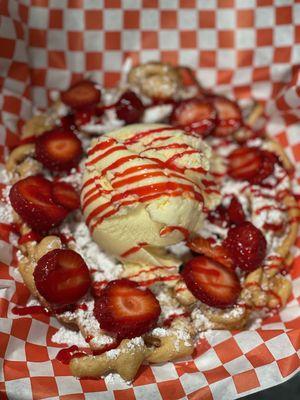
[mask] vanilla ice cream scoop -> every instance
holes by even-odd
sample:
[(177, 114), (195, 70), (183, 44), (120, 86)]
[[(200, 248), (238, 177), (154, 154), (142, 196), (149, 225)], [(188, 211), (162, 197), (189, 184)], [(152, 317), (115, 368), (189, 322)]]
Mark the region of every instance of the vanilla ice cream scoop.
[(178, 261), (165, 250), (167, 246), (178, 243), (201, 228), (205, 214), (221, 200), (213, 179), (209, 174), (211, 150), (201, 139), (171, 126), (159, 124), (134, 124), (111, 132), (97, 139), (89, 151), (84, 174), (81, 196), (81, 203), (86, 222), (95, 241), (104, 250), (124, 263), (133, 263), (145, 265), (162, 266), (178, 265)]

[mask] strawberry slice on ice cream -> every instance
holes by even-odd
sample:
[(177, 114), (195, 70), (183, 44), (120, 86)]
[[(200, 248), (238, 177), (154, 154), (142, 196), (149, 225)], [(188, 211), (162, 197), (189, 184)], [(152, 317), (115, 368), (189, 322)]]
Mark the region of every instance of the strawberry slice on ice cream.
[(54, 201), (58, 204), (71, 211), (72, 211), (79, 208), (80, 206), (80, 200), (79, 195), (73, 187), (73, 186), (65, 182), (59, 181), (57, 181), (52, 183), (52, 196)]
[(124, 338), (131, 338), (142, 335), (151, 329), (156, 325), (161, 309), (158, 301), (149, 289), (139, 288), (137, 283), (126, 279), (119, 279), (110, 282), (102, 291), (101, 295), (95, 300), (94, 315), (100, 324), (101, 328), (106, 330), (111, 333), (116, 335), (119, 339)]

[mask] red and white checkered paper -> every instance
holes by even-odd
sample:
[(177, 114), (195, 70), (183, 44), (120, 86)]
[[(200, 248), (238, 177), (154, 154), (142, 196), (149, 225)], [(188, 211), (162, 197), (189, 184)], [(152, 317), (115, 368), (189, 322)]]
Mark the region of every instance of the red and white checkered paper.
[[(114, 86), (118, 81), (123, 61), (129, 56), (136, 62), (159, 60), (188, 65), (196, 69), (202, 84), (219, 92), (228, 93), (238, 98), (252, 97), (265, 103), (269, 117), (267, 131), (279, 141), (293, 161), (300, 167), (300, 2), (296, 0), (163, 0), (86, 0), (1, 0), (0, 5), (1, 20), (0, 31), (0, 83), (2, 91), (0, 98), (0, 160), (2, 164), (10, 148), (15, 145), (22, 122), (29, 117), (33, 106), (47, 107), (50, 89), (64, 89), (84, 76), (90, 76), (107, 86)], [(77, 380), (69, 374), (69, 368), (54, 359), (60, 346), (53, 344), (50, 339), (59, 326), (55, 319), (40, 315), (19, 317), (11, 313), (12, 307), (25, 305), (30, 295), (17, 274), (16, 249), (9, 242), (9, 234), (4, 224), (0, 224), (0, 354), (2, 365), (0, 373), (0, 397), (17, 400), (42, 399), (131, 399), (233, 399), (277, 384), (293, 376), (300, 369), (300, 257), (298, 251), (291, 274), (294, 290), (287, 307), (277, 315), (264, 321), (262, 327), (255, 331), (215, 331), (200, 342), (193, 357), (187, 361), (142, 367), (131, 387), (121, 383), (106, 383), (102, 380)]]

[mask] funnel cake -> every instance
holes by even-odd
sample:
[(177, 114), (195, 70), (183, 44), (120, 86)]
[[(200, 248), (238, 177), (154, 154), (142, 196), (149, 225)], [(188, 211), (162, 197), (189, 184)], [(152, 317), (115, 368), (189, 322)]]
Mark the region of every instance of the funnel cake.
[[(87, 81), (77, 84), (55, 101), (48, 111), (32, 118), (23, 127), (20, 145), (12, 151), (6, 163), (13, 187), (10, 197), (14, 210), (14, 219), (19, 228), (19, 270), (26, 285), (34, 297), (65, 325), (52, 339), (60, 343), (77, 344), (67, 339), (73, 329), (79, 331), (94, 355), (70, 347), (70, 371), (77, 377), (101, 377), (110, 372), (117, 372), (127, 381), (132, 380), (143, 362), (162, 363), (191, 355), (200, 332), (210, 329), (239, 329), (248, 326), (258, 312), (264, 315), (286, 305), (292, 286), (286, 275), (292, 260), (290, 250), (297, 236), (299, 210), (291, 189), (291, 174), (293, 167), (280, 145), (269, 138), (261, 127), (262, 108), (255, 104), (242, 111), (236, 103), (203, 90), (189, 69), (158, 63), (150, 63), (132, 68), (125, 83), (112, 92)], [(40, 282), (35, 270), (49, 271), (49, 254), (53, 255), (49, 280), (56, 282), (52, 287), (52, 302), (46, 287), (44, 296), (36, 289)], [(69, 305), (68, 298), (73, 291), (73, 299), (82, 283), (82, 262), (89, 268), (91, 288)], [(33, 216), (48, 216), (39, 229), (32, 230)], [(74, 278), (69, 275), (79, 254), (83, 259), (74, 269), (79, 271)], [(81, 189), (82, 214), (76, 209), (79, 198), (75, 191)], [(67, 249), (75, 256), (67, 262), (62, 251)], [(82, 159), (75, 169), (72, 163), (80, 155)], [(70, 332), (64, 336), (58, 334), (64, 330)], [(138, 123), (123, 127), (129, 121)], [(84, 147), (78, 146), (78, 137)], [(135, 337), (137, 325), (140, 333)], [(36, 187), (40, 183), (39, 196)]]

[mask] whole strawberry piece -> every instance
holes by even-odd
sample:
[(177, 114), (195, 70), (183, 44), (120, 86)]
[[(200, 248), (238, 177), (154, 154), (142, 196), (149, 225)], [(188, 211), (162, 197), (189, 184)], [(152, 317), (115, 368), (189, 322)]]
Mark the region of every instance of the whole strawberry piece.
[(69, 305), (74, 303), (86, 294), (90, 286), (90, 276), (88, 268), (82, 257), (79, 254), (72, 250), (66, 249), (56, 249), (47, 253), (37, 261), (37, 265), (34, 271), (34, 279), (37, 290), (48, 302), (54, 305)]
[(82, 155), (83, 151), (81, 142), (74, 132), (57, 128), (46, 132), (39, 136), (36, 141), (35, 154), (36, 159), (44, 165), (44, 166), (52, 171), (67, 171), (77, 166)]
[(223, 243), (223, 244), (228, 251), (234, 263), (234, 265), (246, 271), (252, 271), (261, 265), (266, 255), (267, 242), (262, 232), (250, 222), (243, 222), (243, 223), (235, 227), (229, 229), (227, 236)]
[(100, 295), (95, 301), (94, 314), (100, 324), (101, 328), (106, 330), (111, 333), (116, 335), (119, 339), (126, 338), (130, 338), (142, 335), (151, 329), (156, 325), (161, 309), (158, 301), (149, 289), (145, 289), (139, 288), (137, 283), (126, 279), (119, 279), (110, 282), (102, 291)]
[(96, 87), (95, 83), (87, 80), (84, 80), (76, 83), (67, 90), (61, 94), (61, 99), (64, 103), (73, 108), (80, 108), (86, 106), (92, 105), (93, 104), (97, 104), (101, 99), (101, 91)]
[(182, 271), (181, 274), (188, 288), (197, 299), (210, 306), (220, 308), (225, 308), (235, 304), (241, 290), (239, 279), (234, 271), (211, 259), (205, 256), (198, 256), (187, 262)]
[(128, 90), (122, 94), (120, 98), (116, 104), (115, 108), (118, 119), (125, 121), (126, 124), (130, 124), (132, 123), (139, 122), (144, 112), (144, 107), (142, 102), (136, 94), (132, 91)]
[(243, 208), (241, 204), (235, 196), (233, 196), (227, 210), (229, 222), (232, 224), (238, 225), (244, 222), (246, 218), (244, 213)]
[(52, 182), (51, 182), (39, 175), (37, 176), (30, 176), (15, 183), (12, 187), (9, 195), (11, 204), (14, 209), (27, 224), (37, 232), (46, 232), (51, 228), (58, 225), (68, 214), (68, 210), (61, 206), (55, 203), (52, 197)]

